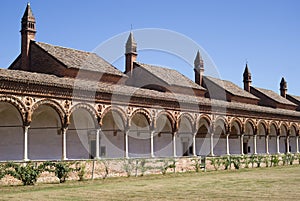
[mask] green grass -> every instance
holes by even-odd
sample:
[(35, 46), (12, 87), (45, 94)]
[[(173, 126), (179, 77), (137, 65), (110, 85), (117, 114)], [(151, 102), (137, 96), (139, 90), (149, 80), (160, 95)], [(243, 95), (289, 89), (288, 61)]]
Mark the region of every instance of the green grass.
[(0, 187), (0, 200), (70, 200), (74, 201), (79, 200), (288, 200), (298, 200), (300, 196), (299, 186), (300, 184), (300, 165), (266, 168), (260, 168), (213, 172), (190, 173), (159, 175), (153, 175), (141, 177), (119, 178), (109, 178), (104, 180), (100, 180), (77, 182), (68, 182), (64, 184), (38, 184), (34, 186), (4, 186)]

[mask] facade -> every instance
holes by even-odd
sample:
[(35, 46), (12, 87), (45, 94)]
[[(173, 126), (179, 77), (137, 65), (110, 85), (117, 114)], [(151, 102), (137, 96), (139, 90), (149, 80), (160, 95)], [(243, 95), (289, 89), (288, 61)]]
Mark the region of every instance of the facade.
[(191, 80), (174, 70), (137, 62), (138, 52), (133, 33), (130, 33), (125, 46), (125, 72), (122, 72), (96, 54), (52, 45), (35, 41), (36, 20), (28, 3), (21, 24), (21, 53), (7, 69), (0, 69), (0, 161), (15, 160), (41, 160), (138, 157), (172, 157), (206, 155), (254, 154), (299, 153), (300, 105), (300, 97), (287, 94), (287, 84), (283, 77), (280, 84), (280, 95), (272, 91), (256, 87), (251, 85), (251, 74), (247, 65), (243, 75), (244, 89), (240, 88), (232, 82), (204, 75), (205, 66), (199, 50), (194, 61), (195, 81)]

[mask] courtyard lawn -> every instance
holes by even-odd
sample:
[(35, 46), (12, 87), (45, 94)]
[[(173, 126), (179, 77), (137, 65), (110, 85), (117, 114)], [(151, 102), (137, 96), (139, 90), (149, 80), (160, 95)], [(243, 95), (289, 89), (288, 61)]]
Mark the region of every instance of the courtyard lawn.
[(151, 175), (142, 177), (118, 178), (109, 178), (104, 180), (100, 180), (77, 182), (72, 181), (62, 184), (38, 184), (34, 186), (0, 186), (0, 200), (70, 200), (74, 201), (79, 200), (289, 200), (299, 200), (300, 194), (300, 165), (293, 166), (289, 166), (266, 168), (260, 168), (236, 170), (224, 171), (215, 171), (196, 173), (188, 173), (160, 175)]

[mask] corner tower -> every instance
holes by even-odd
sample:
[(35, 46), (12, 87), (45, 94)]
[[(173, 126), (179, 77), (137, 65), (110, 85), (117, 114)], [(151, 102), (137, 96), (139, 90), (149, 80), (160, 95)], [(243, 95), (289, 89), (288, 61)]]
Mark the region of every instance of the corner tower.
[(30, 4), (31, 3), (28, 3), (25, 11), (21, 21), (21, 67), (22, 70), (30, 70), (29, 50), (30, 46), (30, 42), (31, 40), (35, 40), (36, 28), (36, 23), (35, 18), (31, 9)]
[(130, 32), (130, 34), (126, 43), (125, 50), (126, 48), (125, 55), (125, 73), (130, 76), (132, 75), (133, 69), (133, 62), (135, 62), (137, 57), (137, 43), (136, 43), (132, 32)]
[(203, 77), (204, 73), (204, 63), (202, 58), (200, 54), (200, 52), (198, 49), (197, 54), (194, 61), (194, 67), (195, 79), (195, 83), (201, 86), (202, 86)]
[(247, 62), (246, 65), (243, 75), (244, 90), (247, 90), (245, 91), (250, 92), (251, 84), (252, 83), (251, 74), (248, 68)]

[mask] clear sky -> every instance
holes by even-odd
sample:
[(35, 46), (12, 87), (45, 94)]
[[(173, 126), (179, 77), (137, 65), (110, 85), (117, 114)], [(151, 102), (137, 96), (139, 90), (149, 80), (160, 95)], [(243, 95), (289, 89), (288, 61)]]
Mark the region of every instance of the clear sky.
[[(270, 89), (278, 92), (280, 79), (283, 75), (288, 83), (288, 93), (300, 95), (300, 68), (298, 60), (300, 56), (300, 0), (211, 0), (207, 1), (197, 0), (182, 1), (168, 0), (158, 0), (144, 1), (138, 0), (122, 1), (111, 0), (107, 1), (93, 0), (80, 1), (76, 0), (53, 0), (49, 1), (31, 0), (30, 3), (37, 21), (37, 33), (36, 40), (56, 45), (74, 48), (87, 51), (92, 51), (101, 43), (118, 34), (130, 31), (131, 23), (134, 29), (155, 28), (168, 29), (187, 36), (196, 42), (210, 55), (217, 67), (222, 79), (229, 80), (242, 87), (242, 74), (247, 60), (252, 76), (253, 86)], [(0, 22), (1, 26), (0, 39), (0, 67), (5, 68), (17, 57), (20, 51), (20, 21), (27, 4), (27, 0), (1, 0), (0, 9)], [(159, 64), (177, 69), (178, 64), (182, 67), (179, 71), (193, 79), (193, 72), (192, 67), (183, 62), (179, 62), (163, 53), (155, 53), (148, 57), (144, 56), (139, 57), (138, 60), (145, 63)], [(123, 66), (117, 65), (119, 69), (123, 71)]]

